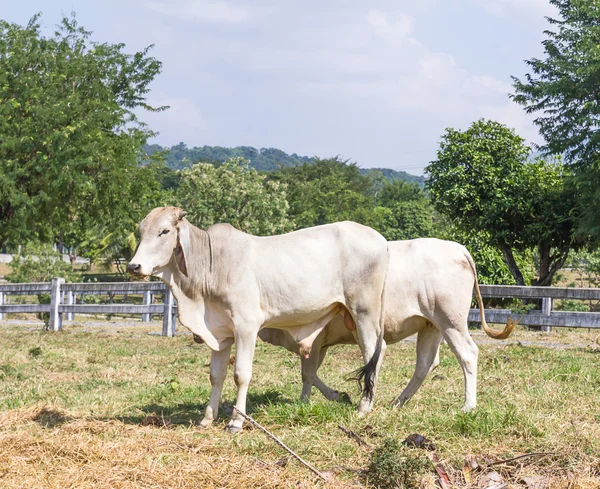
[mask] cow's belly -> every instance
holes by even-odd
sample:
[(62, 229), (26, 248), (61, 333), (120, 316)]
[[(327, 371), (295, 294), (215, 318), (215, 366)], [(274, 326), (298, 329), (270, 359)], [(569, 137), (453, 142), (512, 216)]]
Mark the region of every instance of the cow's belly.
[(310, 324), (318, 323), (325, 317), (334, 315), (342, 311), (342, 306), (338, 303), (333, 303), (315, 310), (295, 310), (270, 314), (263, 324), (263, 328), (273, 328), (282, 329), (293, 328)]

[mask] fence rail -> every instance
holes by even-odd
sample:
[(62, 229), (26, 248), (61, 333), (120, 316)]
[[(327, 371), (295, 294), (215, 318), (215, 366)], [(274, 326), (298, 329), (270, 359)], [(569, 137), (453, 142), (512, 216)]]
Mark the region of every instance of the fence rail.
[[(175, 335), (176, 317), (176, 303), (169, 288), (161, 282), (101, 283), (67, 283), (61, 278), (54, 278), (51, 283), (13, 284), (0, 284), (0, 320), (4, 319), (6, 313), (49, 313), (49, 329), (56, 331), (62, 329), (63, 320), (72, 321), (75, 314), (123, 314), (142, 315), (142, 321), (150, 321), (153, 315), (163, 315), (162, 335), (171, 336)], [(106, 295), (113, 296), (117, 294), (129, 296), (143, 295), (143, 305), (129, 303), (117, 304), (84, 304), (84, 297), (90, 295)], [(35, 294), (50, 294), (50, 304), (9, 304), (7, 299), (8, 295), (32, 295)], [(154, 303), (157, 295), (163, 296), (163, 303)], [(77, 305), (77, 295), (80, 295), (80, 303)]]
[[(0, 321), (9, 313), (46, 313), (50, 314), (49, 329), (57, 331), (62, 328), (63, 320), (72, 321), (75, 314), (123, 314), (142, 315), (142, 321), (150, 321), (153, 315), (162, 315), (163, 319), (162, 335), (171, 336), (175, 335), (176, 317), (176, 302), (169, 288), (161, 282), (101, 283), (67, 283), (61, 278), (54, 278), (51, 283), (7, 284), (0, 284)], [(539, 326), (547, 332), (552, 327), (567, 327), (600, 328), (600, 313), (553, 311), (553, 300), (558, 299), (600, 300), (600, 289), (585, 288), (532, 287), (512, 286), (480, 285), (482, 296), (488, 298), (542, 299), (542, 309), (533, 311), (520, 315), (505, 309), (485, 309), (486, 320), (491, 323), (506, 323), (509, 317), (518, 317), (521, 325)], [(89, 295), (116, 295), (143, 295), (143, 304), (84, 304), (84, 296)], [(37, 294), (50, 294), (50, 304), (10, 304), (7, 298), (11, 295), (19, 296)], [(478, 309), (470, 309), (469, 321), (480, 322), (480, 313)], [(163, 297), (163, 303), (155, 303), (155, 298), (159, 295)], [(80, 304), (76, 302), (77, 295), (81, 295)]]

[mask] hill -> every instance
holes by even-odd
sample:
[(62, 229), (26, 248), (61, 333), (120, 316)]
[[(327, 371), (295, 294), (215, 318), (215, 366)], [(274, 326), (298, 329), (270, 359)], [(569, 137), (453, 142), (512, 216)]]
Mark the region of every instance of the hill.
[[(243, 146), (228, 148), (217, 146), (206, 146), (189, 148), (182, 142), (177, 145), (167, 148), (157, 144), (147, 145), (143, 148), (149, 155), (161, 151), (165, 151), (165, 162), (171, 169), (181, 169), (199, 161), (214, 162), (221, 162), (233, 157), (242, 157), (250, 161), (251, 166), (261, 171), (272, 171), (277, 169), (280, 165), (291, 166), (314, 162), (316, 158), (294, 154), (288, 154), (276, 148), (265, 148), (257, 149), (253, 147)], [(385, 178), (392, 180), (399, 179), (417, 183), (422, 186), (425, 181), (425, 177), (412, 175), (405, 172), (386, 168), (379, 168), (369, 169), (361, 168), (362, 173), (366, 174), (376, 171), (381, 172)]]

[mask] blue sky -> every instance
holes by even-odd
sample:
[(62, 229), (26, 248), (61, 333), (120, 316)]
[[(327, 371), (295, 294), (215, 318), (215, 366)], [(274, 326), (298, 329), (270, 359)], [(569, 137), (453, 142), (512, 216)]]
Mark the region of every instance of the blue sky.
[(482, 117), (497, 120), (512, 127), (529, 142), (541, 141), (531, 117), (509, 99), (512, 75), (521, 77), (527, 70), (523, 60), (542, 55), (543, 30), (548, 27), (544, 17), (555, 12), (546, 0), (304, 0), (272, 1), (166, 0), (1, 0), (1, 18), (24, 25), (35, 12), (43, 12), (42, 24), (50, 30), (63, 15), (75, 11), (82, 26), (94, 32), (94, 40), (125, 43), (130, 52), (155, 43), (153, 55), (163, 62), (163, 71), (153, 83), (149, 101), (156, 105), (171, 105), (171, 109), (161, 114), (145, 114), (142, 118), (161, 134), (154, 141), (167, 146), (183, 141), (190, 146), (205, 145), (275, 147), (290, 153), (324, 157), (339, 155), (366, 167), (386, 167), (421, 175), (423, 167), (434, 158), (440, 137), (446, 127), (465, 129), (473, 121)]

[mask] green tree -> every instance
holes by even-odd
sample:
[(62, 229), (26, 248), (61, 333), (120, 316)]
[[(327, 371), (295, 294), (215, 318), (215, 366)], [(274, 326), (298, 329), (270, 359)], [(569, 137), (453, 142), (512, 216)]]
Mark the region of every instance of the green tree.
[(512, 130), (496, 122), (480, 120), (463, 132), (448, 128), (442, 138), (437, 157), (426, 169), (429, 179), (427, 183), (434, 207), (463, 230), (469, 232), (485, 232), (489, 237), (489, 243), (500, 250), (517, 284), (525, 286), (525, 280), (514, 253), (533, 248), (538, 252), (537, 279), (531, 282), (535, 285), (550, 285), (554, 274), (564, 263), (573, 244), (572, 236), (575, 224), (573, 213), (577, 200), (577, 192), (570, 169), (557, 162), (538, 158), (533, 161), (529, 159), (530, 150)]
[(418, 184), (401, 180), (384, 180), (383, 185), (377, 196), (377, 205), (386, 208), (385, 221), (378, 230), (389, 240), (402, 240), (423, 237), (431, 237), (436, 234), (433, 208), (426, 193)]
[(544, 31), (546, 38), (543, 42), (545, 55), (543, 59), (534, 58), (524, 61), (533, 72), (525, 75), (524, 81), (512, 76), (515, 92), (513, 99), (524, 106), (526, 111), (536, 115), (535, 122), (545, 140), (542, 149), (555, 154), (564, 154), (569, 162), (578, 160), (587, 165), (596, 161), (600, 150), (600, 99), (598, 95), (598, 81), (600, 77), (600, 11), (596, 2), (577, 0), (549, 0), (558, 10), (558, 18), (547, 18), (554, 29)]
[(150, 83), (160, 71), (161, 63), (148, 55), (150, 47), (133, 54), (126, 54), (123, 44), (98, 43), (90, 40), (91, 34), (78, 25), (74, 17), (65, 17), (53, 36), (45, 38), (40, 31), (39, 16), (35, 16), (25, 27), (0, 20), (0, 223), (0, 247), (8, 241), (18, 242), (28, 237), (49, 241), (62, 234), (76, 241), (86, 241), (80, 233), (93, 227), (103, 229), (120, 227), (139, 211), (142, 204), (136, 197), (143, 191), (138, 186), (146, 181), (139, 166), (141, 147), (152, 133), (137, 117), (141, 110), (163, 110), (147, 105), (146, 98)]
[(513, 77), (515, 93), (513, 99), (524, 106), (525, 111), (535, 115), (534, 121), (546, 142), (540, 148), (545, 152), (565, 156), (567, 163), (576, 163), (575, 169), (578, 177), (581, 197), (578, 210), (579, 222), (578, 234), (586, 237), (590, 236), (600, 242), (600, 211), (598, 205), (600, 197), (600, 100), (598, 94), (598, 82), (600, 75), (600, 11), (596, 2), (576, 0), (549, 0), (557, 9), (557, 17), (548, 19), (552, 27), (545, 31), (543, 59), (534, 58), (524, 61), (531, 70), (523, 79)]
[(206, 228), (215, 223), (223, 222), (231, 224), (237, 228), (255, 235), (269, 235), (291, 231), (292, 223), (288, 217), (288, 203), (286, 199), (286, 186), (279, 182), (268, 180), (256, 170), (249, 167), (247, 161), (239, 158), (232, 158), (217, 167), (208, 163), (198, 163), (187, 169), (181, 170), (179, 186), (173, 196), (173, 203), (187, 210), (190, 222), (202, 228)]
[(338, 221), (351, 220), (378, 228), (383, 214), (375, 209), (375, 190), (372, 176), (364, 175), (357, 166), (336, 158), (323, 160), (318, 159), (313, 163), (306, 163), (299, 166), (282, 168), (277, 172), (269, 175), (270, 179), (280, 181), (287, 185), (290, 218), (295, 222), (297, 228), (304, 228)]

